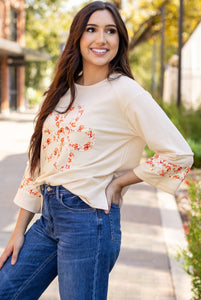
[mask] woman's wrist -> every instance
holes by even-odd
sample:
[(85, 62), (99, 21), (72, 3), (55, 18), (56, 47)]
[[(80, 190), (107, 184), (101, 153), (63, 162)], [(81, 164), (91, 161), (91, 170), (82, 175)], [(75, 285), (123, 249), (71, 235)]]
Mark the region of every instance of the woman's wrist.
[(132, 184), (135, 184), (143, 181), (138, 177), (136, 175), (133, 170), (131, 170), (122, 175), (118, 177), (113, 180), (113, 184), (115, 184), (116, 188), (120, 188), (121, 189)]
[(27, 227), (32, 219), (34, 215), (35, 214), (31, 212), (21, 208), (19, 213), (16, 225), (14, 231), (15, 234), (25, 234)]

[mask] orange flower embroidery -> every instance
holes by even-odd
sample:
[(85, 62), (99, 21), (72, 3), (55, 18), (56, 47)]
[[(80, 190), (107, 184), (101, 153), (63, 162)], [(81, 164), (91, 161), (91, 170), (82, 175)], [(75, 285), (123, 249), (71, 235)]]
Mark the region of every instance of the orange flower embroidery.
[(184, 168), (175, 164), (170, 163), (163, 159), (162, 160), (158, 154), (155, 154), (153, 157), (149, 158), (146, 162), (147, 167), (154, 173), (160, 176), (165, 177), (165, 176), (182, 181), (190, 170), (190, 168)]
[(41, 197), (41, 195), (37, 190), (34, 185), (34, 181), (29, 177), (24, 176), (21, 183), (20, 188), (21, 189), (25, 190), (26, 191), (30, 194), (36, 196)]
[[(55, 131), (43, 127), (43, 132), (44, 136), (47, 135), (47, 139), (42, 139), (46, 141), (42, 144), (42, 148), (45, 152), (45, 158), (49, 163), (53, 160), (57, 159), (65, 152), (66, 157), (65, 162), (66, 160), (66, 165), (59, 163), (59, 161), (53, 163), (53, 166), (60, 171), (62, 171), (66, 169), (70, 169), (74, 156), (74, 151), (86, 151), (92, 148), (95, 142), (95, 135), (92, 129), (88, 128), (84, 125), (78, 125), (77, 123), (80, 119), (84, 112), (81, 106), (76, 107), (71, 107), (68, 112), (64, 114), (55, 113), (49, 114), (54, 118), (55, 122)], [(83, 144), (76, 142), (71, 140), (71, 133), (75, 133), (77, 132), (82, 132), (87, 135), (88, 139), (87, 143)], [(76, 112), (76, 109), (78, 109), (77, 113), (74, 118), (69, 121), (69, 117), (72, 111)], [(55, 147), (51, 146), (55, 145)]]

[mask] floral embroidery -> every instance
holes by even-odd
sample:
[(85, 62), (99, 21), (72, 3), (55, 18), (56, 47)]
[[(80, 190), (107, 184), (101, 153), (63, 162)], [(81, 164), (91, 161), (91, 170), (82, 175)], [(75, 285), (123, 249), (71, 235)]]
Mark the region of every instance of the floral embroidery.
[(41, 195), (34, 186), (33, 183), (34, 181), (29, 177), (24, 176), (21, 183), (20, 188), (20, 189), (24, 189), (25, 190), (30, 194), (32, 195), (41, 197)]
[(146, 162), (147, 167), (153, 172), (158, 175), (163, 177), (167, 176), (171, 178), (180, 180), (182, 181), (190, 170), (190, 168), (184, 168), (175, 164), (170, 163), (163, 159), (162, 160), (158, 154), (155, 154), (153, 157), (149, 158)]
[[(86, 151), (92, 148), (95, 142), (95, 135), (92, 129), (88, 128), (84, 125), (79, 125), (77, 124), (84, 112), (83, 108), (80, 106), (76, 107), (72, 106), (67, 113), (63, 114), (56, 113), (54, 112), (50, 114), (54, 119), (56, 127), (56, 130), (50, 130), (49, 128), (43, 127), (43, 136), (44, 136), (43, 140), (42, 149), (46, 152), (45, 156), (45, 160), (49, 162), (54, 161), (53, 166), (57, 169), (61, 171), (65, 169), (70, 169), (72, 161), (75, 155), (74, 150), (82, 151)], [(72, 139), (72, 134), (83, 132), (87, 139), (87, 143), (80, 143)], [(58, 160), (64, 152), (67, 155), (65, 160), (67, 164), (61, 165)], [(71, 111), (75, 111), (75, 117), (69, 121), (68, 121)], [(76, 108), (78, 110), (76, 114), (76, 112)]]

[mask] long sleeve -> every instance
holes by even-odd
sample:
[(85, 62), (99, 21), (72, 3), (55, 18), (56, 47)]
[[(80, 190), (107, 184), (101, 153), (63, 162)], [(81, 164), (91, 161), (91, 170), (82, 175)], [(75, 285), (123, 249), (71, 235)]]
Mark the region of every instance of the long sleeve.
[(29, 167), (29, 163), (27, 163), (27, 164), (23, 178), (16, 194), (14, 199), (14, 203), (18, 205), (18, 206), (34, 213), (39, 213), (41, 210), (41, 204), (42, 196), (38, 187), (35, 187), (34, 180), (35, 179), (30, 176)]
[(188, 144), (177, 129), (164, 112), (151, 96), (151, 95), (136, 83), (130, 80), (129, 81), (121, 93), (124, 92), (124, 105), (125, 113), (128, 119), (129, 124), (134, 135), (144, 140), (144, 142), (148, 144), (149, 148), (155, 152), (154, 156), (148, 159), (134, 169), (135, 174), (144, 181), (160, 189), (173, 194), (177, 189), (189, 171), (193, 163), (193, 154)]

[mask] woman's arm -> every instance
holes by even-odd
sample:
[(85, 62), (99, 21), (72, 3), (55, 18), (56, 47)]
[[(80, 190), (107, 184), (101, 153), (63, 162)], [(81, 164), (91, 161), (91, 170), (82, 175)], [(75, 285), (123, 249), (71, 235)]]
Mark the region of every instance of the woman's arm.
[(21, 248), (22, 248), (24, 241), (24, 234), (26, 230), (28, 225), (32, 219), (34, 215), (34, 213), (33, 213), (22, 208), (21, 207), (18, 217), (15, 228), (7, 245), (5, 249), (0, 258), (0, 270), (10, 255), (12, 254), (11, 264), (14, 265), (16, 262)]
[(114, 203), (118, 203), (120, 204), (122, 200), (121, 195), (122, 188), (123, 188), (129, 185), (134, 184), (141, 182), (142, 182), (142, 180), (136, 176), (133, 170), (131, 170), (122, 175), (117, 178), (116, 178), (107, 186), (106, 190), (106, 194), (108, 202), (108, 210), (105, 210), (105, 213), (108, 214), (110, 210), (112, 201)]

